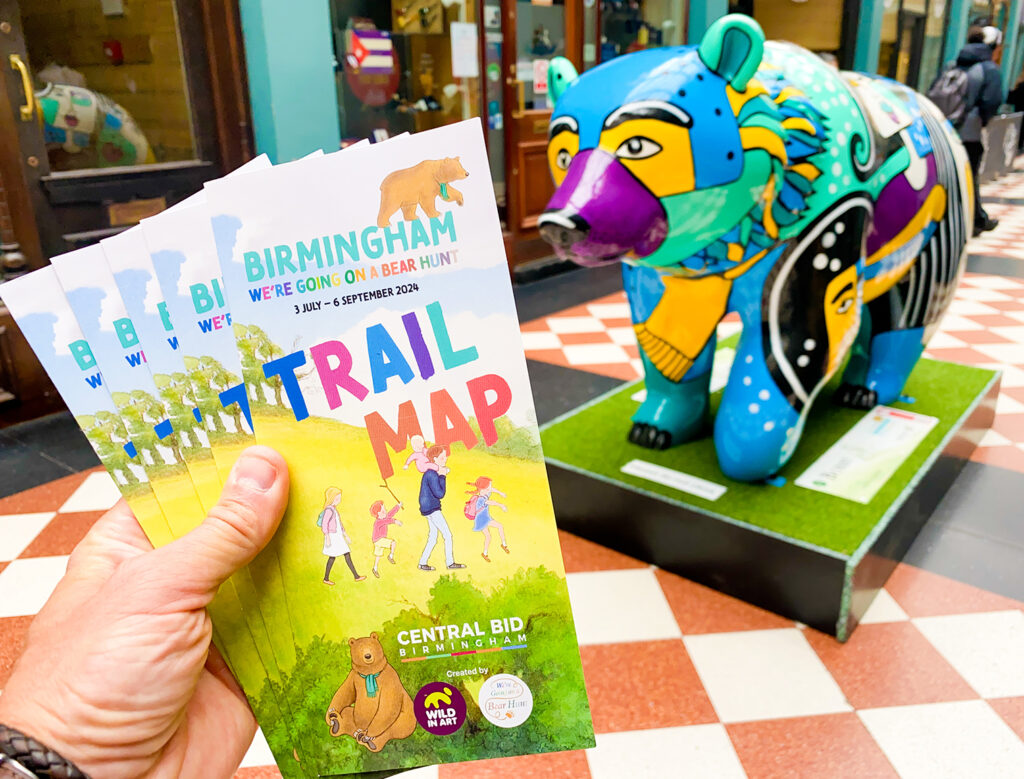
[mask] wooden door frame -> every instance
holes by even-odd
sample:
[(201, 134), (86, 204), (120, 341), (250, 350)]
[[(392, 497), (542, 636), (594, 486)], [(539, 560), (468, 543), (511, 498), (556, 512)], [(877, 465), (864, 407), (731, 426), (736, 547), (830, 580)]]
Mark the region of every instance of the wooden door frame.
[[(195, 160), (86, 171), (50, 171), (41, 132), (33, 124), (18, 122), (10, 101), (0, 109), (0, 143), (7, 149), (0, 157), (0, 167), (15, 233), (31, 268), (42, 267), (50, 257), (74, 246), (77, 240), (88, 241), (119, 228), (78, 233), (58, 218), (54, 207), (98, 208), (98, 200), (121, 200), (157, 196), (174, 186), (183, 195), (200, 188), (203, 182), (234, 169), (254, 155), (241, 26), (237, 5), (233, 0), (174, 0), (181, 44), (183, 72), (192, 115)], [(30, 69), (40, 64), (28, 61), (21, 23), (19, 0), (0, 0), (0, 20), (11, 24), (11, 33), (0, 32), (0, 43), (7, 95), (17, 96), (23, 91), (19, 77), (7, 65), (7, 58), (14, 44)], [(68, 234), (75, 234), (69, 243)]]
[[(516, 0), (501, 0), (502, 26), (502, 68), (504, 76), (502, 87), (505, 110), (504, 132), (507, 224), (513, 246), (520, 241), (540, 238), (535, 225), (525, 225), (521, 209), (523, 200), (520, 194), (522, 180), (518, 173), (513, 177), (513, 170), (518, 163), (516, 131), (512, 114), (518, 111), (518, 88), (516, 84), (519, 74), (514, 72), (517, 59), (518, 43), (516, 36)], [(582, 70), (583, 32), (583, 0), (565, 0), (565, 31), (566, 49), (565, 54), (578, 70)], [(551, 112), (547, 110), (531, 110), (523, 114), (536, 113), (538, 118)]]

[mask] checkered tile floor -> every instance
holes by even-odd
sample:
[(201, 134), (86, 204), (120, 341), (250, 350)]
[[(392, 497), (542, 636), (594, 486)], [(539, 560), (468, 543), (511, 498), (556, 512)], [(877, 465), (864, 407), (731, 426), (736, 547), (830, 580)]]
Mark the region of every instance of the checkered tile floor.
[[(992, 275), (966, 274), (952, 305), (926, 351), (928, 357), (1003, 370), (996, 421), (973, 456), (973, 460), (1024, 472), (1024, 280)], [(632, 381), (643, 376), (624, 291), (526, 323), (522, 327), (527, 358)], [(719, 326), (719, 337), (723, 338), (740, 330), (739, 320), (732, 315)], [(718, 383), (713, 376), (713, 388)]]
[[(1024, 604), (901, 564), (847, 644), (571, 535), (561, 535), (598, 745), (594, 750), (429, 768), (409, 774), (424, 779), (473, 779), (511, 775), (561, 777), (767, 777), (784, 776), (1023, 777), (1024, 768)], [(29, 622), (64, 571), (68, 554), (102, 510), (113, 503), (117, 495), (107, 475), (97, 471), (74, 475), (0, 501), (0, 688), (5, 683)], [(243, 779), (277, 776), (264, 741), (258, 736), (237, 776)]]

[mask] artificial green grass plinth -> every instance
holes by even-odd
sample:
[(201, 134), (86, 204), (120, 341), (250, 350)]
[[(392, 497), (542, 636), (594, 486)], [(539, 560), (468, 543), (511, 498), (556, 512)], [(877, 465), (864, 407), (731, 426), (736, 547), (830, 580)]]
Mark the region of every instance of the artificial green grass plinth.
[[(830, 399), (834, 386), (826, 389), (815, 405), (795, 455), (779, 474), (786, 482), (778, 486), (733, 482), (720, 473), (711, 436), (662, 451), (647, 450), (626, 441), (641, 381), (616, 390), (547, 424), (541, 432), (560, 527), (715, 587), (845, 639), (992, 422), (1000, 377), (995, 371), (921, 359), (906, 386), (905, 395), (916, 401), (892, 406), (939, 419), (937, 425), (867, 505), (796, 486), (796, 478), (866, 413), (835, 406)], [(716, 500), (704, 499), (621, 471), (622, 466), (636, 458), (726, 486), (726, 492)]]

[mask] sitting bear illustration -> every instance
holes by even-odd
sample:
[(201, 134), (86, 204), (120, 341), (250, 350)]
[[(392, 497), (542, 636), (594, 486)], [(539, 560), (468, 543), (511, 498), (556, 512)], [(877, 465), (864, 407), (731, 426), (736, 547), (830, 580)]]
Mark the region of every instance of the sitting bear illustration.
[(453, 181), (464, 179), (469, 175), (462, 165), (459, 157), (449, 157), (439, 160), (425, 160), (411, 167), (393, 172), (386, 176), (380, 185), (381, 200), (377, 223), (378, 227), (387, 227), (396, 210), (401, 209), (404, 221), (415, 220), (418, 205), (428, 218), (439, 217), (440, 213), (435, 206), (436, 199), (439, 195), (444, 201), (463, 205), (463, 194), (449, 184)]
[(388, 662), (376, 632), (367, 637), (349, 639), (352, 669), (333, 697), (325, 717), (332, 736), (350, 735), (372, 752), (380, 752), (390, 739), (405, 739), (412, 734), (416, 726), (413, 704), (396, 671)]

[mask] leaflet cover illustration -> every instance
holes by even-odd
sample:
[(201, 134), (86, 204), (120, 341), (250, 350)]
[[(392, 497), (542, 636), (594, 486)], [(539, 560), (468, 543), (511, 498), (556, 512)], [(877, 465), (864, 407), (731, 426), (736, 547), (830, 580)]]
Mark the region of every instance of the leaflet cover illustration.
[(592, 729), (540, 443), (480, 125), (471, 121), (374, 146), (207, 184), (222, 273), (257, 440), (280, 450), (290, 464), (292, 499), (272, 546), (280, 561), (294, 635), (270, 635), (279, 661), (283, 687), (300, 693), (302, 705), (295, 715), (300, 741), (325, 775), (592, 746)]

